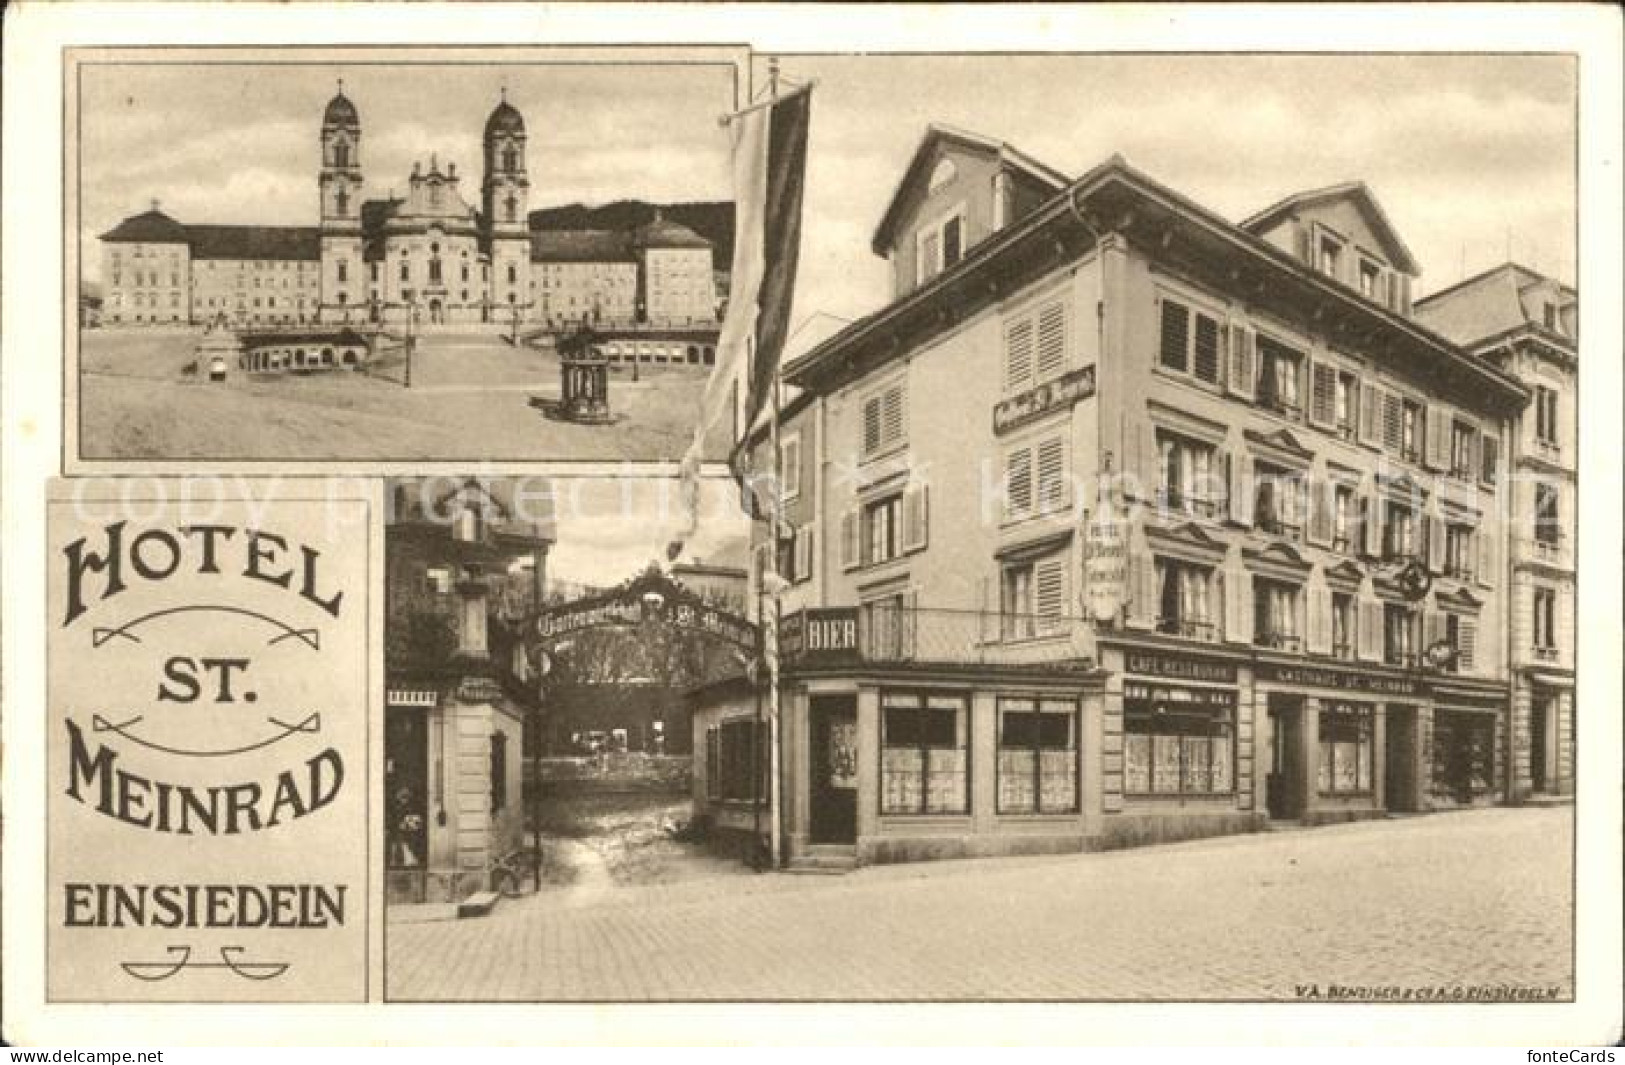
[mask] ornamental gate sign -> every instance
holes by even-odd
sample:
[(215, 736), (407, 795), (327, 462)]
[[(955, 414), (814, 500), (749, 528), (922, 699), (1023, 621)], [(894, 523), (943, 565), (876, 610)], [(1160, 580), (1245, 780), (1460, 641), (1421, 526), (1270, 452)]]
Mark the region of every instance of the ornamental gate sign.
[(612, 591), (540, 610), (526, 627), (525, 642), (532, 648), (543, 652), (567, 636), (587, 629), (661, 622), (681, 630), (697, 632), (733, 645), (753, 656), (760, 652), (760, 634), (757, 626), (745, 618), (708, 602), (659, 571), (651, 569)]

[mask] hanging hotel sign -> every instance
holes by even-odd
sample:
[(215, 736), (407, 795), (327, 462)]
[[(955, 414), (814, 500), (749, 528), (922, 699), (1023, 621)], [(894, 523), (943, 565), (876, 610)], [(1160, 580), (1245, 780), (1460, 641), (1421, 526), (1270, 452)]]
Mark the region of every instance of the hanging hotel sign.
[(996, 404), (993, 411), (993, 427), (995, 434), (1001, 435), (1062, 408), (1071, 406), (1095, 393), (1095, 366), (1091, 364), (1063, 375)]
[(804, 665), (832, 665), (853, 663), (859, 659), (858, 608), (820, 608), (802, 611), (786, 616), (780, 624), (780, 643), (784, 660), (797, 662)]
[(1096, 510), (1084, 518), (1084, 586), (1087, 599), (1084, 605), (1086, 615), (1101, 623), (1112, 622), (1123, 605), (1127, 572), (1127, 550), (1122, 523), (1118, 520), (1108, 494), (1102, 491)]
[(1391, 695), (1414, 696), (1422, 693), (1422, 686), (1415, 678), (1377, 673), (1338, 670), (1319, 666), (1261, 663), (1256, 666), (1256, 679), (1263, 682)]
[(178, 491), (136, 500), (80, 494), (48, 500), (46, 979), (49, 1001), (330, 1002), (365, 1000), (367, 910), (368, 509), (365, 500), (218, 500), (183, 507)]

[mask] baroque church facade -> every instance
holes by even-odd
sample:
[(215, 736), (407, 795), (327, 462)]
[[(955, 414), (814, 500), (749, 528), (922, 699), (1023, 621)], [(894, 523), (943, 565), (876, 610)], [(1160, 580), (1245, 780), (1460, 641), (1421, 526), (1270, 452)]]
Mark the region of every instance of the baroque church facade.
[(712, 241), (656, 210), (639, 225), (616, 229), (555, 227), (532, 211), (525, 121), (505, 94), (484, 123), (479, 189), (468, 189), (454, 162), (414, 163), (404, 195), (368, 199), (363, 166), (363, 128), (358, 110), (341, 87), (324, 110), (320, 130), (319, 223), (316, 227), (183, 225), (154, 206), (102, 234), (103, 318), (106, 325), (227, 324), (269, 326), (323, 323), (432, 326), (465, 324), (679, 328), (713, 328), (720, 317), (717, 251)]

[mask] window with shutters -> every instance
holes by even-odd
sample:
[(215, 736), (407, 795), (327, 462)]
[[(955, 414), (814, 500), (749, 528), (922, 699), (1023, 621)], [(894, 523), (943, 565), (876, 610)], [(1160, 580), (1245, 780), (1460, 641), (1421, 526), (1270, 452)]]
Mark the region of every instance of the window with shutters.
[(1414, 508), (1405, 503), (1390, 500), (1382, 502), (1383, 516), (1381, 558), (1386, 561), (1399, 561), (1415, 557), (1419, 552), (1418, 517)]
[(1011, 521), (1064, 513), (1070, 508), (1070, 474), (1066, 436), (1057, 434), (1009, 448), (1004, 459), (1005, 499), (1005, 519)]
[(1398, 452), (1400, 457), (1407, 461), (1415, 463), (1422, 460), (1424, 442), (1423, 425), (1424, 416), (1421, 404), (1408, 398), (1401, 401), (1401, 428)]
[(1444, 536), (1444, 574), (1465, 581), (1473, 578), (1476, 559), (1476, 546), (1474, 542), (1474, 527), (1467, 524), (1452, 523), (1446, 526)]
[(1331, 653), (1333, 657), (1346, 660), (1354, 660), (1356, 653), (1357, 622), (1355, 597), (1350, 593), (1334, 592), (1330, 595), (1331, 611)]
[(1215, 448), (1210, 444), (1159, 428), (1156, 432), (1158, 451), (1158, 502), (1164, 512), (1211, 517), (1217, 514), (1219, 501), (1223, 495)]
[(1043, 813), (1072, 813), (1078, 811), (1078, 704), (1072, 700), (999, 697), (998, 704), (997, 812), (1001, 814)]
[(903, 384), (898, 382), (869, 395), (863, 400), (862, 441), (862, 456), (866, 460), (892, 451), (906, 444), (906, 398)]
[(1404, 436), (1403, 431), (1403, 420), (1404, 400), (1399, 394), (1391, 390), (1383, 389), (1378, 392), (1381, 404), (1381, 447), (1386, 451), (1396, 456), (1402, 453)]
[(1295, 652), (1302, 650), (1298, 619), (1302, 589), (1299, 585), (1273, 579), (1255, 578), (1253, 582), (1254, 608), (1254, 636), (1253, 643), (1257, 646)]
[(1288, 470), (1260, 462), (1255, 464), (1253, 522), (1254, 527), (1271, 535), (1292, 540), (1301, 540), (1304, 528), (1306, 482), (1302, 472)]
[(1154, 563), (1157, 605), (1156, 631), (1168, 635), (1207, 642), (1216, 641), (1218, 633), (1213, 567), (1176, 559), (1157, 556)]
[(1545, 451), (1549, 453), (1556, 451), (1559, 445), (1558, 428), (1558, 393), (1556, 389), (1536, 384), (1534, 391), (1533, 404), (1535, 412), (1536, 443)]
[(1477, 449), (1477, 428), (1459, 421), (1451, 421), (1451, 433), (1450, 472), (1453, 477), (1462, 480), (1471, 481), (1480, 473)]
[(1013, 641), (1043, 637), (1062, 631), (1065, 621), (1067, 552), (1059, 551), (1038, 558), (1005, 564), (1001, 572), (1000, 630), (1003, 640)]
[(861, 565), (871, 565), (891, 560), (901, 555), (901, 539), (902, 495), (898, 493), (866, 504), (862, 511), (862, 544)]
[(1343, 252), (1343, 243), (1331, 234), (1322, 232), (1319, 237), (1317, 248), (1317, 266), (1322, 273), (1330, 277), (1336, 278), (1340, 276), (1340, 265)]
[(1415, 609), (1405, 605), (1389, 603), (1383, 607), (1383, 661), (1389, 665), (1413, 668), (1417, 665), (1417, 651), (1419, 615)]
[(1342, 439), (1351, 439), (1355, 434), (1358, 412), (1359, 381), (1356, 375), (1350, 372), (1340, 370), (1336, 372), (1333, 388), (1333, 406), (1332, 429)]
[(1158, 365), (1162, 370), (1216, 387), (1220, 386), (1222, 369), (1225, 359), (1225, 328), (1218, 318), (1192, 308), (1177, 300), (1164, 296), (1160, 298), (1161, 310)]
[(1256, 401), (1259, 406), (1295, 421), (1303, 415), (1300, 384), (1304, 359), (1302, 353), (1268, 337), (1259, 336), (1257, 340), (1258, 370)]
[(1004, 390), (1011, 393), (1021, 392), (1061, 375), (1066, 371), (1070, 360), (1070, 337), (1069, 304), (1062, 300), (1053, 300), (1007, 318), (1004, 325)]
[(1359, 286), (1362, 295), (1369, 300), (1376, 301), (1380, 299), (1382, 269), (1376, 262), (1362, 257), (1359, 272)]
[(1359, 516), (1354, 486), (1340, 483), (1333, 486), (1331, 502), (1331, 549), (1340, 553), (1352, 554), (1358, 546), (1356, 539), (1356, 524)]
[(920, 285), (960, 262), (964, 253), (964, 207), (959, 205), (952, 213), (925, 227), (916, 233), (917, 276)]

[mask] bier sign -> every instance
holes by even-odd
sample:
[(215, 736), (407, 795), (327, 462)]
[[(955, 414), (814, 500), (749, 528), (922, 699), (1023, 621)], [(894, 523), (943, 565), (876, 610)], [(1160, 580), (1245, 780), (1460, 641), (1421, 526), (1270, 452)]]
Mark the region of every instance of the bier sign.
[(1127, 546), (1123, 536), (1123, 524), (1118, 520), (1107, 493), (1102, 492), (1096, 511), (1084, 517), (1084, 587), (1086, 591), (1085, 613), (1099, 623), (1111, 622), (1123, 606), (1127, 571)]
[(158, 481), (150, 498), (92, 498), (58, 488), (47, 502), (46, 908), (46, 994), (54, 1002), (354, 1002), (366, 1000), (369, 835), (367, 807), (368, 607), (369, 504), (363, 499), (185, 499), (177, 482)]
[(787, 617), (781, 623), (780, 640), (783, 659), (806, 665), (828, 665), (854, 662), (859, 658), (858, 613), (857, 608), (820, 608), (802, 611)]

